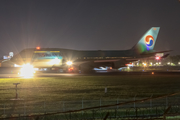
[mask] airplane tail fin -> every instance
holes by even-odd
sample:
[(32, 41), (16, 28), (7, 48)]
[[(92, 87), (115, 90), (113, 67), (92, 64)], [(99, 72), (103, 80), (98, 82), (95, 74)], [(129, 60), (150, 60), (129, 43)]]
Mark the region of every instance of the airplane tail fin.
[(142, 37), (139, 41), (132, 49), (133, 50), (137, 51), (135, 52), (139, 54), (144, 53), (148, 53), (152, 52), (155, 45), (156, 40), (160, 29), (160, 27), (153, 27), (147, 31)]

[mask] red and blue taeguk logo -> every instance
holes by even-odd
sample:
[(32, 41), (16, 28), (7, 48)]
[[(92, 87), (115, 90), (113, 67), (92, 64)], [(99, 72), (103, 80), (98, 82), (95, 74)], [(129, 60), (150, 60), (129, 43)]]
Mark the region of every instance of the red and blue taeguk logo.
[(145, 44), (150, 47), (153, 46), (154, 40), (153, 36), (149, 35), (148, 34), (145, 38)]

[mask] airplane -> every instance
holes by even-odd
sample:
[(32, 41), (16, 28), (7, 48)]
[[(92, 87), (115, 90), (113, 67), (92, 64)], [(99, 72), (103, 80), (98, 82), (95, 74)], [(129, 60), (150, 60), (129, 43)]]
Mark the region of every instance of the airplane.
[[(79, 71), (84, 72), (88, 72), (93, 70), (93, 68), (103, 66), (108, 66), (114, 68), (118, 68), (123, 67), (130, 62), (131, 62), (146, 58), (147, 59), (151, 57), (155, 57), (156, 53), (161, 53), (170, 52), (170, 50), (164, 51), (155, 51), (154, 48), (158, 35), (160, 28), (161, 27), (154, 27), (150, 28), (132, 48), (127, 50), (96, 50), (86, 51), (76, 50), (57, 48), (39, 48), (41, 47), (34, 48), (30, 48), (22, 50), (19, 54), (15, 55), (10, 61), (14, 63), (14, 64), (21, 65), (26, 63), (30, 63), (32, 65), (36, 68), (50, 68), (60, 70), (58, 69), (63, 69), (66, 71), (73, 71), (77, 72)], [(165, 54), (165, 55), (160, 58), (165, 58), (170, 54)]]

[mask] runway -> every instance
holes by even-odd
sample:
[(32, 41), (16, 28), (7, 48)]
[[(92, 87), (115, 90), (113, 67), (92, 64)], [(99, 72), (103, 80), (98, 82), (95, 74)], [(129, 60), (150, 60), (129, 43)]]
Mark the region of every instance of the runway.
[[(157, 72), (153, 72), (154, 73), (152, 74), (152, 72), (113, 72), (99, 73), (87, 73), (89, 74), (81, 73), (38, 73), (34, 74), (33, 78), (34, 77), (57, 77), (68, 76), (66, 77), (71, 76), (113, 76), (124, 75), (180, 75), (180, 72), (179, 71), (173, 72), (155, 71)], [(17, 74), (11, 74), (7, 73), (9, 74), (0, 74), (0, 78), (21, 78), (23, 77)]]
[[(68, 73), (37, 73), (39, 74), (34, 74), (33, 78), (34, 77), (54, 77), (67, 76), (75, 76), (80, 75), (82, 74)], [(17, 74), (0, 74), (0, 78), (20, 78), (23, 77)]]

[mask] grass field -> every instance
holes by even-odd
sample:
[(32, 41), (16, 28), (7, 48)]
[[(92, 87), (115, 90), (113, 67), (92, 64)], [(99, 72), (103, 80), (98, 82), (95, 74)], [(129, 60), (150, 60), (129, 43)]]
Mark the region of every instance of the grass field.
[[(115, 104), (120, 102), (127, 101), (133, 101), (136, 94), (136, 99), (146, 98), (152, 95), (154, 97), (167, 94), (175, 93), (180, 91), (180, 75), (154, 75), (120, 75), (98, 76), (100, 75), (92, 76), (72, 76), (50, 77), (40, 77), (28, 79), (20, 78), (0, 78), (0, 114), (2, 118), (10, 116), (13, 114), (15, 116), (19, 115), (38, 114), (43, 114), (47, 112), (53, 112), (71, 110), (76, 110), (84, 108), (99, 106)], [(151, 103), (150, 101), (138, 103), (136, 103), (136, 106), (143, 106), (147, 107), (156, 105), (156, 103), (160, 102), (164, 104), (168, 103), (166, 98), (164, 98), (159, 100), (155, 100)], [(15, 101), (10, 99), (15, 98), (15, 85), (12, 84), (17, 82), (19, 82), (18, 89), (18, 95), (21, 100)], [(173, 103), (179, 102), (179, 95), (174, 97), (168, 97), (168, 102)], [(134, 107), (134, 104), (128, 104), (130, 105), (125, 105), (119, 109), (125, 112), (126, 109)], [(105, 95), (104, 90), (107, 86), (107, 92)]]
[[(152, 95), (154, 96), (167, 94), (180, 91), (180, 75), (124, 75), (114, 76), (67, 76), (61, 77), (55, 78), (57, 77), (35, 78), (30, 79), (18, 78), (0, 78), (0, 96), (1, 103), (7, 102), (9, 100), (15, 97), (15, 86), (12, 84), (19, 82), (18, 89), (18, 93), (19, 97), (25, 100), (36, 101), (42, 101), (44, 100), (49, 101), (80, 100), (82, 99), (89, 100), (102, 98), (107, 100), (110, 99), (116, 99), (117, 97), (124, 98), (133, 98), (137, 93), (137, 97), (148, 97)], [(107, 88), (107, 94), (103, 93), (106, 86)]]

